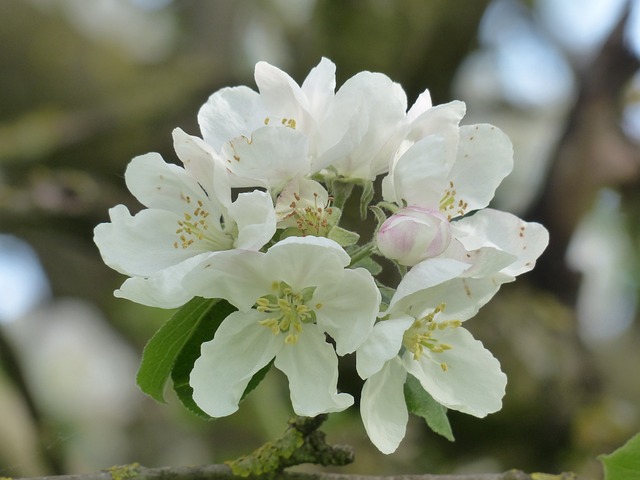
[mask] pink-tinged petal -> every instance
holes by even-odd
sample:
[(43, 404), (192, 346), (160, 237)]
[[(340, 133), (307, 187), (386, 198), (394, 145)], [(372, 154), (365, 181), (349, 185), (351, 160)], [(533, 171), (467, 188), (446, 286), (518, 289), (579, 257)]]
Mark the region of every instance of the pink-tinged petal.
[(315, 306), (318, 326), (334, 339), (337, 353), (341, 356), (354, 351), (363, 343), (371, 332), (379, 310), (381, 296), (373, 278), (367, 270), (358, 268), (350, 270), (344, 270), (344, 275), (338, 281), (319, 285), (314, 294), (310, 303)]
[(382, 453), (389, 454), (395, 451), (405, 436), (408, 419), (408, 411), (405, 403), (404, 390), (404, 384), (406, 380), (406, 371), (398, 356), (387, 363), (379, 372), (368, 378), (363, 387), (360, 408), (361, 415), (365, 429), (372, 442)]
[[(412, 352), (406, 352), (403, 357), (403, 362), (407, 371), (418, 379), (425, 390), (438, 402), (448, 408), (482, 418), (488, 414), (500, 410), (507, 380), (505, 374), (501, 371), (500, 364), (489, 351), (464, 328), (460, 327), (434, 331), (439, 342), (447, 344), (452, 348), (441, 353), (434, 353), (426, 349), (420, 360), (414, 360)], [(443, 369), (442, 364), (446, 365)]]
[(175, 231), (181, 218), (169, 211), (144, 209), (132, 217), (127, 208), (121, 204), (109, 210), (111, 222), (98, 225), (94, 230), (94, 241), (99, 249), (105, 264), (121, 273), (134, 276), (147, 276), (177, 264), (193, 256), (210, 250), (204, 243), (195, 243), (186, 248), (176, 247), (175, 242), (180, 241)]
[(220, 152), (223, 144), (234, 138), (242, 136), (249, 136), (253, 130), (263, 125), (267, 114), (263, 106), (258, 93), (245, 86), (224, 88), (212, 94), (198, 112), (198, 121), (204, 140), (213, 147), (216, 152)]
[(214, 339), (201, 345), (201, 355), (196, 361), (190, 376), (190, 384), (193, 389), (193, 400), (204, 412), (213, 417), (222, 417), (235, 413), (242, 395), (253, 375), (269, 363), (283, 346), (282, 339), (272, 333), (270, 329), (258, 324), (260, 320), (266, 318), (266, 314), (252, 310), (248, 312), (234, 312), (225, 319), (216, 332)]
[(305, 288), (329, 284), (339, 281), (343, 276), (344, 268), (350, 263), (350, 257), (335, 241), (322, 237), (305, 236), (307, 237), (288, 237), (272, 246), (266, 254), (264, 269), (280, 281), (284, 281), (295, 291), (299, 291)]
[(480, 124), (460, 127), (460, 136), (456, 160), (449, 177), (449, 191), (454, 192), (451, 212), (453, 217), (478, 209), (486, 207), (494, 196), (496, 189), (502, 181), (513, 170), (513, 150), (511, 142), (507, 136), (495, 126), (486, 124)]
[(356, 356), (356, 369), (361, 378), (366, 379), (380, 371), (386, 362), (398, 355), (402, 344), (403, 335), (406, 331), (414, 322), (414, 318), (405, 315), (401, 315), (391, 319), (378, 322), (374, 327), (372, 332), (362, 346), (357, 349)]
[(506, 274), (516, 276), (531, 270), (535, 265), (537, 259), (548, 245), (549, 237), (548, 231), (541, 224), (530, 222), (526, 222), (512, 214), (491, 209), (484, 209), (453, 223), (454, 234), (467, 250), (473, 250), (485, 247), (491, 247), (510, 254), (514, 257), (513, 261), (500, 271)]
[(218, 253), (194, 268), (184, 279), (184, 288), (195, 296), (200, 296), (206, 298), (221, 298), (227, 300), (237, 308), (244, 311), (251, 309), (257, 299), (272, 292), (272, 283), (274, 278), (269, 271), (264, 268), (264, 253), (248, 250), (229, 250)]
[(238, 235), (234, 246), (239, 249), (258, 250), (270, 241), (275, 233), (276, 229), (276, 217), (275, 210), (270, 195), (264, 192), (257, 191), (246, 193), (241, 193), (233, 204), (229, 205), (229, 214), (234, 219), (238, 229)]
[(133, 195), (146, 207), (167, 210), (181, 215), (187, 211), (192, 212), (197, 201), (209, 204), (206, 194), (196, 180), (182, 168), (172, 164), (167, 164), (158, 153), (149, 153), (134, 158), (129, 164), (125, 173), (126, 185)]
[(353, 397), (345, 393), (337, 393), (338, 367), (338, 361), (332, 346), (326, 343), (324, 333), (320, 331), (316, 324), (305, 324), (296, 344), (292, 345), (285, 344), (276, 356), (275, 366), (285, 373), (289, 381), (290, 395), (294, 411), (297, 415), (313, 417), (323, 413), (335, 412), (344, 410), (353, 404)]

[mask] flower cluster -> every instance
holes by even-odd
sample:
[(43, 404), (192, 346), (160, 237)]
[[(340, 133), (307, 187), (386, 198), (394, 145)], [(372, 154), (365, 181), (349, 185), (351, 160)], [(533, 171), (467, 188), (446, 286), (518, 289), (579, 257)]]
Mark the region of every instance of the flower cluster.
[[(513, 166), (511, 141), (497, 128), (487, 124), (460, 126), (466, 105), (458, 101), (434, 107), (426, 90), (408, 110), (404, 90), (382, 73), (361, 72), (348, 80), (336, 91), (334, 63), (323, 58), (300, 85), (276, 67), (260, 61), (254, 70), (258, 92), (246, 87), (225, 88), (212, 94), (197, 114), (202, 136), (192, 136), (177, 128), (173, 133), (175, 151), (183, 166), (166, 163), (159, 154), (151, 153), (134, 158), (124, 174), (128, 189), (146, 208), (133, 215), (121, 204), (110, 210), (110, 222), (96, 226), (95, 240), (106, 264), (128, 277), (114, 295), (150, 306), (175, 309), (195, 298), (223, 299), (234, 308), (205, 342), (188, 378), (194, 403), (209, 416), (220, 417), (235, 412), (250, 383), (272, 364), (287, 376), (293, 410), (303, 417), (344, 410), (354, 403), (350, 394), (338, 392), (338, 357), (355, 352), (357, 370), (364, 382), (360, 411), (369, 438), (384, 453), (394, 452), (404, 436), (409, 412), (405, 384), (418, 381), (420, 396), (444, 407), (481, 417), (500, 409), (507, 381), (497, 360), (462, 326), (506, 283), (532, 268), (549, 241), (547, 231), (539, 224), (525, 222), (513, 215), (488, 208), (497, 187)], [(360, 213), (373, 213), (379, 224), (367, 243), (339, 223), (352, 191), (360, 191)], [(398, 268), (402, 279), (392, 288), (376, 278), (382, 270), (375, 257), (384, 257)], [(374, 181), (382, 177), (381, 192), (375, 192)]]

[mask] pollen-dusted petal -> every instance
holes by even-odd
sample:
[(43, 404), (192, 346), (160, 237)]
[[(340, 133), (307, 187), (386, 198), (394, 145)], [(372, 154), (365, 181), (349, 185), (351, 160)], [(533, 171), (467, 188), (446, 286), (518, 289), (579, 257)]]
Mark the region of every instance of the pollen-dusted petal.
[(213, 417), (222, 417), (234, 413), (238, 408), (239, 401), (252, 376), (269, 363), (283, 345), (282, 340), (257, 322), (265, 318), (265, 314), (254, 310), (247, 312), (234, 312), (225, 319), (217, 330), (213, 340), (202, 344), (201, 355), (196, 361), (190, 376), (190, 384), (193, 389), (193, 399), (204, 412)]
[(266, 62), (262, 61), (256, 64), (254, 77), (259, 91), (261, 100), (270, 114), (279, 119), (293, 120), (297, 123), (302, 124), (309, 121), (309, 106), (307, 100), (300, 87), (287, 73), (272, 65)]
[(298, 175), (308, 175), (310, 171), (310, 160), (308, 154), (308, 136), (299, 131), (285, 126), (274, 127), (264, 126), (252, 132), (251, 137), (239, 137), (224, 145), (222, 149), (227, 168), (237, 176), (248, 179), (254, 179), (258, 185), (262, 185), (271, 190), (280, 191), (290, 180)]
[(540, 224), (532, 222), (526, 222), (512, 214), (491, 209), (484, 209), (453, 223), (452, 227), (457, 238), (467, 250), (473, 250), (485, 247), (492, 247), (510, 254), (514, 256), (514, 261), (501, 272), (514, 276), (527, 272), (533, 268), (537, 259), (548, 245), (549, 237), (548, 231)]
[(329, 334), (335, 340), (337, 353), (341, 356), (354, 351), (363, 343), (371, 332), (379, 310), (381, 296), (373, 278), (369, 272), (361, 268), (345, 270), (341, 279), (335, 282), (321, 284), (316, 290), (310, 303), (314, 305), (321, 305), (315, 311), (319, 327)]
[(244, 135), (249, 136), (252, 131), (262, 125), (267, 115), (258, 93), (245, 86), (224, 88), (212, 94), (204, 105), (200, 108), (197, 118), (203, 138), (216, 152), (220, 152), (222, 145), (231, 139)]
[(456, 213), (460, 208), (464, 213), (486, 207), (494, 196), (496, 189), (502, 181), (513, 170), (513, 150), (511, 142), (507, 136), (495, 126), (486, 124), (480, 124), (460, 127), (460, 136), (456, 160), (449, 177), (450, 185), (450, 190), (456, 191), (453, 195), (453, 205)]
[(109, 210), (111, 222), (99, 224), (94, 230), (94, 241), (99, 249), (105, 264), (121, 273), (132, 275), (147, 276), (176, 264), (196, 254), (208, 251), (206, 247), (200, 244), (193, 244), (190, 249), (176, 248), (174, 244), (178, 239), (175, 231), (178, 226), (179, 217), (172, 212), (153, 209), (144, 209), (132, 217), (125, 205), (118, 205)]
[(353, 404), (353, 397), (349, 394), (337, 392), (338, 368), (338, 361), (332, 346), (326, 343), (324, 334), (315, 324), (306, 324), (295, 345), (284, 345), (276, 355), (275, 366), (285, 373), (289, 381), (290, 395), (294, 411), (297, 415), (313, 417), (323, 413), (335, 412), (344, 410)]
[(405, 403), (404, 390), (404, 384), (406, 380), (406, 372), (399, 358), (397, 357), (385, 364), (379, 372), (368, 378), (363, 387), (360, 408), (361, 415), (365, 429), (372, 442), (382, 453), (389, 454), (395, 451), (404, 437), (408, 420), (408, 411)]
[(440, 353), (434, 353), (426, 350), (419, 360), (415, 360), (410, 351), (403, 354), (403, 363), (408, 372), (417, 378), (425, 390), (438, 402), (448, 408), (482, 418), (488, 414), (500, 410), (506, 386), (506, 375), (501, 371), (499, 363), (487, 349), (466, 330), (460, 327), (435, 331), (440, 342), (447, 344), (452, 347)]

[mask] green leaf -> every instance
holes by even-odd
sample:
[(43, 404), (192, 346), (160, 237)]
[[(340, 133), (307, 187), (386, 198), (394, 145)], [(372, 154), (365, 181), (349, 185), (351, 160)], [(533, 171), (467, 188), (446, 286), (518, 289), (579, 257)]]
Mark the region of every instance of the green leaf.
[(364, 257), (350, 267), (353, 268), (361, 267), (367, 270), (374, 276), (376, 276), (381, 273), (383, 269), (382, 266), (370, 257)]
[(423, 388), (418, 380), (411, 375), (408, 375), (404, 390), (406, 402), (409, 412), (421, 417), (425, 419), (427, 424), (432, 430), (450, 441), (455, 441), (446, 413), (447, 409), (433, 399)]
[(329, 231), (328, 238), (333, 240), (339, 244), (340, 246), (344, 247), (356, 244), (360, 237), (358, 233), (350, 231), (338, 226), (335, 226)]
[(604, 480), (628, 480), (640, 478), (640, 434), (637, 434), (624, 445), (608, 455), (601, 455), (597, 458), (602, 462), (604, 469)]
[(204, 311), (193, 324), (188, 336), (175, 360), (171, 373), (173, 388), (183, 406), (193, 413), (204, 418), (211, 418), (200, 409), (193, 400), (193, 390), (189, 383), (189, 377), (195, 362), (200, 356), (202, 343), (209, 341), (213, 338), (217, 329), (224, 319), (237, 309), (224, 300), (219, 300), (210, 308)]
[(217, 300), (196, 297), (182, 307), (157, 331), (144, 348), (142, 359), (137, 375), (137, 383), (141, 390), (159, 402), (165, 402), (164, 395), (165, 386), (178, 357), (185, 346), (192, 336), (194, 329), (200, 322), (215, 307)]

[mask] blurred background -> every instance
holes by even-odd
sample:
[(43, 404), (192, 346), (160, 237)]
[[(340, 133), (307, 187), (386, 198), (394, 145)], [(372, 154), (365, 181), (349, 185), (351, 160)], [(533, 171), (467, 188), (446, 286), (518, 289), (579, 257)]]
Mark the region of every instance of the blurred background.
[[(264, 59), (288, 72), (300, 83), (323, 55), (336, 62), (338, 86), (359, 70), (381, 71), (403, 85), (411, 103), (427, 87), (437, 105), (455, 98), (468, 102), (464, 123), (491, 122), (508, 133), (515, 146), (515, 169), (497, 193), (494, 207), (546, 224), (552, 241), (535, 270), (507, 286), (467, 325), (500, 360), (509, 379), (503, 410), (483, 420), (450, 412), (456, 443), (451, 443), (429, 431), (421, 420), (413, 418), (401, 448), (391, 456), (382, 455), (368, 442), (356, 409), (331, 416), (325, 428), (330, 442), (353, 444), (357, 462), (339, 471), (368, 474), (497, 472), (511, 468), (553, 472), (572, 470), (595, 479), (601, 476), (595, 456), (617, 448), (640, 429), (640, 331), (637, 308), (640, 231), (640, 1), (615, 0), (257, 0), (4, 0), (0, 1), (0, 421), (0, 477), (87, 472), (135, 461), (151, 467), (218, 463), (250, 451), (281, 433), (291, 413), (284, 379), (274, 370), (231, 418), (206, 423), (183, 410), (170, 392), (168, 405), (157, 405), (138, 390), (134, 379), (144, 344), (172, 312), (144, 307), (111, 296), (124, 278), (104, 265), (92, 240), (93, 226), (108, 219), (108, 208), (122, 202), (133, 210), (141, 208), (125, 188), (123, 174), (131, 157), (154, 150), (175, 162), (170, 132), (175, 126), (197, 135), (196, 111), (212, 92), (224, 86), (242, 84), (253, 87), (253, 64)], [(356, 394), (361, 386), (347, 364), (341, 387)]]

